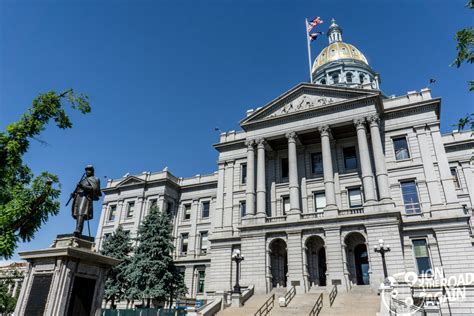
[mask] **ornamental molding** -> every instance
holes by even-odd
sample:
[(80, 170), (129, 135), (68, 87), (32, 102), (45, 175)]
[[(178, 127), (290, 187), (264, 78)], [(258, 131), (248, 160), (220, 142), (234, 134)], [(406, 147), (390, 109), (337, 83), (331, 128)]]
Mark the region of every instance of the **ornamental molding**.
[[(376, 104), (381, 110), (380, 92), (376, 91), (326, 86), (323, 87), (309, 84), (300, 84), (286, 93), (260, 109), (255, 111), (249, 116), (240, 122), (242, 127), (256, 124), (260, 124), (266, 121), (280, 122), (280, 119), (308, 113), (334, 107), (343, 104), (348, 105), (350, 109), (354, 104), (367, 99), (371, 99), (372, 104)], [(337, 112), (341, 110), (338, 106)], [(375, 96), (378, 101), (374, 101)]]

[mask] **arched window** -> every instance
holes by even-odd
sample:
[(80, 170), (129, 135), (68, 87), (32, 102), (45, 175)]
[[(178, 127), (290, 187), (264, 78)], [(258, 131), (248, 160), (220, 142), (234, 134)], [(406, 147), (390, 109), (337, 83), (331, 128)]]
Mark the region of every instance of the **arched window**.
[(348, 83), (352, 83), (352, 73), (348, 72), (346, 75), (346, 82)]
[(363, 84), (364, 82), (364, 75), (362, 74), (360, 74), (359, 77), (360, 84)]
[(319, 82), (322, 84), (326, 84), (326, 79), (323, 79)]
[(339, 83), (339, 74), (335, 73), (337, 74), (333, 74), (332, 77), (333, 83)]

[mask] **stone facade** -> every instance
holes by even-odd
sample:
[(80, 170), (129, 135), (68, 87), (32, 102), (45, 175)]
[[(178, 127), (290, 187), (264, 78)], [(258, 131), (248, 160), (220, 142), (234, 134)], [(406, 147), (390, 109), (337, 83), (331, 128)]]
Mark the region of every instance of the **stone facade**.
[[(295, 286), (300, 293), (315, 288), (329, 288), (340, 284), (339, 291), (347, 291), (355, 286), (368, 285), (377, 289), (384, 279), (382, 257), (373, 249), (382, 238), (392, 249), (385, 255), (388, 275), (406, 271), (418, 271), (421, 275), (426, 268), (443, 267), (447, 276), (474, 271), (474, 252), (472, 234), (472, 204), (474, 200), (474, 179), (471, 158), (474, 146), (472, 132), (455, 132), (445, 135), (440, 134), (440, 98), (433, 98), (429, 89), (409, 92), (405, 95), (389, 98), (372, 85), (361, 86), (301, 83), (258, 110), (249, 110), (240, 123), (242, 130), (222, 133), (215, 147), (219, 154), (218, 169), (214, 174), (189, 178), (177, 178), (167, 171), (130, 176), (108, 182), (96, 241), (100, 248), (104, 238), (120, 224), (134, 237), (138, 226), (153, 203), (173, 215), (176, 261), (183, 269), (190, 296), (199, 298), (216, 292), (229, 291), (235, 281), (235, 264), (230, 260), (233, 249), (239, 248), (245, 257), (241, 270), (241, 284), (255, 286), (255, 293), (267, 293), (275, 287)], [(134, 208), (131, 216), (126, 216), (131, 204)]]

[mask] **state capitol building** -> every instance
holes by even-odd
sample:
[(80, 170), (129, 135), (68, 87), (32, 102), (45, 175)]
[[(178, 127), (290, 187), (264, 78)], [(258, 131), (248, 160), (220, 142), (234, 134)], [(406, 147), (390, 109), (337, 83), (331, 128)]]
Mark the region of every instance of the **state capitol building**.
[[(409, 92), (405, 95), (386, 97), (380, 89), (380, 76), (372, 69), (363, 53), (354, 46), (343, 41), (342, 28), (333, 20), (327, 33), (329, 45), (321, 51), (314, 61), (312, 71), (313, 83), (298, 84), (268, 103), (254, 110), (248, 110), (240, 121), (241, 130), (223, 132), (214, 147), (218, 153), (217, 172), (186, 178), (174, 176), (169, 170), (127, 176), (107, 182), (96, 242), (100, 249), (104, 239), (120, 225), (135, 238), (138, 226), (153, 205), (172, 216), (175, 245), (174, 259), (184, 274), (190, 297), (207, 298), (231, 291), (235, 281), (235, 264), (231, 256), (237, 248), (246, 259), (241, 263), (240, 285), (254, 288), (255, 294), (268, 294), (275, 288), (295, 288), (297, 293), (309, 293), (316, 290), (329, 291), (336, 285), (340, 293), (366, 288), (376, 292), (384, 279), (384, 265), (381, 254), (375, 251), (381, 239), (391, 250), (385, 254), (385, 268), (389, 276), (402, 272), (412, 271), (421, 276), (429, 276), (429, 270), (442, 267), (446, 277), (474, 271), (474, 260), (472, 208), (474, 201), (474, 178), (472, 162), (474, 139), (470, 131), (440, 134), (441, 99), (432, 97), (429, 88)], [(468, 293), (473, 315), (474, 288), (471, 284)], [(456, 302), (450, 305), (451, 312), (456, 310)]]

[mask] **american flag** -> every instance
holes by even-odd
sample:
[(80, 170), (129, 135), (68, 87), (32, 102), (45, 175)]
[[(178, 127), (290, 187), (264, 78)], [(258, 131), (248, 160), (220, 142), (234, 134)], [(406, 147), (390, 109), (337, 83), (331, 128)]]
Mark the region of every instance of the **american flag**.
[(316, 17), (309, 21), (308, 20), (307, 27), (307, 31), (308, 33), (311, 32), (312, 29), (318, 25), (323, 23), (323, 20), (320, 19), (320, 17)]

